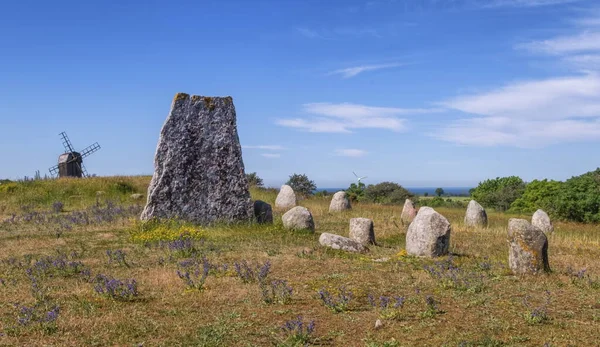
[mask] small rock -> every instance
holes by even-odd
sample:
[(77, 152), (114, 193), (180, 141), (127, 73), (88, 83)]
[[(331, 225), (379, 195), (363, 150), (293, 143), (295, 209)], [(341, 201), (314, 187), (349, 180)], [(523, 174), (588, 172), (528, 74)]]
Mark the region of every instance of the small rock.
[(377, 319), (375, 323), (375, 329), (379, 329), (379, 328), (383, 327), (383, 322), (379, 319)]
[(421, 207), (408, 229), (406, 237), (406, 250), (409, 255), (432, 257), (441, 256), (447, 254), (450, 242), (451, 226), (447, 219), (432, 208), (428, 207)]
[(478, 203), (474, 200), (471, 200), (468, 205), (464, 219), (464, 225), (471, 227), (486, 227), (488, 224), (488, 220), (486, 212), (484, 208)]
[(257, 223), (262, 224), (273, 224), (273, 218), (272, 209), (271, 205), (265, 202), (260, 200), (256, 200), (253, 204), (254, 210), (254, 215)]
[(314, 232), (315, 228), (313, 219), (312, 215), (308, 209), (304, 207), (300, 206), (296, 206), (290, 210), (285, 213), (282, 217), (283, 224), (286, 229), (295, 230), (309, 230)]
[(406, 198), (401, 215), (401, 221), (404, 226), (405, 222), (406, 224), (410, 224), (417, 214), (417, 211), (414, 204), (412, 200)]
[(96, 191), (96, 196), (101, 196), (105, 194), (105, 192), (103, 191)]
[(276, 208), (282, 208), (280, 209), (290, 208), (296, 206), (296, 197), (294, 192), (292, 188), (288, 185), (282, 185), (278, 194), (276, 198), (275, 205)]
[(534, 226), (538, 227), (540, 229), (546, 234), (553, 233), (554, 229), (553, 225), (548, 215), (545, 211), (539, 209), (533, 214), (531, 224)]
[(375, 244), (375, 239), (373, 222), (371, 219), (363, 218), (351, 218), (350, 221), (350, 229), (349, 234), (349, 238), (360, 243), (364, 246), (371, 244)]
[(530, 224), (527, 220), (511, 218), (508, 224), (509, 258), (509, 266), (514, 274), (536, 274), (543, 271), (547, 272), (550, 271), (548, 256), (548, 242), (545, 234), (538, 228)]
[(139, 200), (143, 198), (144, 196), (143, 194), (137, 193), (138, 194), (134, 194), (130, 195), (130, 198), (134, 200)]
[(329, 247), (333, 249), (344, 250), (344, 251), (362, 253), (363, 253), (369, 250), (361, 244), (351, 239), (337, 235), (329, 233), (322, 233), (319, 239), (319, 243), (323, 246)]
[(387, 262), (391, 259), (389, 257), (385, 257), (383, 258), (375, 259), (374, 262)]
[(329, 209), (329, 212), (338, 212), (347, 210), (351, 209), (351, 205), (350, 200), (349, 200), (345, 191), (339, 191), (334, 194), (331, 201)]

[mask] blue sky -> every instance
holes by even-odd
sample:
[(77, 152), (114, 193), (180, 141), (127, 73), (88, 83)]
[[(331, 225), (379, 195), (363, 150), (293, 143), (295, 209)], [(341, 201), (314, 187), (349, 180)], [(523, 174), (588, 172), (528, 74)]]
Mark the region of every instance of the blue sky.
[(237, 110), (238, 128), (247, 173), (256, 171), (270, 186), (280, 185), (293, 173), (305, 173), (321, 187), (345, 187), (354, 180), (353, 171), (366, 178), (365, 184), (388, 180), (407, 186), (472, 186), (487, 178), (517, 174), (526, 180), (545, 178), (562, 180), (600, 167), (597, 154), (600, 140), (600, 4), (590, 0), (472, 0), (190, 1), (24, 1), (0, 2), (0, 157), (0, 177), (17, 178), (47, 172), (63, 149), (57, 133), (65, 130), (78, 150), (98, 141), (103, 148), (84, 161), (89, 172), (101, 175), (151, 174), (159, 131), (168, 114), (172, 98), (178, 92), (211, 96), (232, 96)]

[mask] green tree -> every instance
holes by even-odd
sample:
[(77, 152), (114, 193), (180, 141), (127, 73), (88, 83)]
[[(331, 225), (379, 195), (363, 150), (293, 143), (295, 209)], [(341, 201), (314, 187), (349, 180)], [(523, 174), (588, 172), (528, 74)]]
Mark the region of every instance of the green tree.
[(525, 189), (525, 183), (519, 176), (511, 176), (507, 177), (499, 177), (495, 179), (489, 179), (479, 183), (479, 185), (471, 191), (471, 196), (481, 204), (486, 207), (494, 208), (498, 210), (505, 211), (510, 208), (511, 204), (520, 197), (521, 197)]
[(425, 197), (428, 197), (429, 195), (428, 191), (427, 193), (426, 191), (424, 194)]
[(435, 190), (435, 194), (439, 197), (440, 197), (445, 193), (443, 188), (438, 188)]
[(510, 207), (510, 212), (523, 213), (532, 213), (541, 208), (550, 214), (554, 213), (555, 204), (563, 182), (544, 179), (545, 180), (534, 180), (526, 185), (523, 195), (513, 202)]
[(262, 187), (263, 185), (263, 180), (258, 176), (256, 172), (251, 172), (253, 173), (247, 173), (246, 176), (248, 183), (250, 187)]
[(589, 172), (582, 175), (573, 177), (565, 181), (561, 186), (555, 204), (555, 216), (561, 219), (574, 221), (591, 223), (600, 222), (600, 167), (594, 171)]
[(346, 191), (347, 195), (348, 193), (348, 198), (353, 202), (355, 202), (360, 201), (364, 199), (365, 184), (361, 182), (358, 183), (360, 184), (352, 183), (350, 186)]
[(366, 187), (364, 194), (364, 200), (375, 203), (390, 204), (403, 204), (406, 199), (413, 197), (413, 194), (398, 184), (393, 182), (383, 182), (374, 185), (370, 185)]
[(317, 189), (316, 184), (311, 180), (304, 174), (294, 174), (289, 176), (289, 180), (285, 183), (288, 185), (298, 194), (305, 196), (309, 196), (313, 194), (313, 191)]

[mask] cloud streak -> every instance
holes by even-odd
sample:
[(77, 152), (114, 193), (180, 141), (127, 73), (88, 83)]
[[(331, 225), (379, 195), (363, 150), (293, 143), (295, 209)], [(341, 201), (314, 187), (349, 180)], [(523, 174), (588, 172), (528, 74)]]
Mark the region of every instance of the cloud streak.
[(599, 140), (600, 134), (600, 76), (591, 73), (580, 76), (547, 79), (540, 81), (517, 82), (489, 92), (455, 98), (441, 103), (446, 107), (469, 114), (475, 117), (458, 119), (443, 127), (433, 137), (463, 145), (537, 147), (555, 143), (594, 140)]
[(274, 153), (262, 153), (261, 156), (268, 158), (280, 158), (281, 156), (280, 154)]
[(398, 117), (402, 116), (432, 113), (441, 111), (439, 109), (410, 109), (383, 107), (377, 107), (348, 103), (310, 103), (303, 105), (303, 110), (308, 116), (303, 118), (283, 119), (276, 120), (276, 124), (287, 127), (295, 128), (309, 132), (332, 133), (351, 133), (357, 129), (383, 129), (400, 132), (406, 129), (406, 119)]
[(351, 78), (356, 76), (364, 72), (373, 71), (398, 67), (403, 66), (408, 64), (398, 63), (393, 63), (391, 64), (365, 65), (346, 68), (333, 71), (327, 74), (330, 75), (340, 75), (344, 78)]
[(351, 157), (361, 157), (365, 156), (368, 152), (364, 150), (358, 149), (339, 149), (335, 150), (334, 154), (338, 156)]

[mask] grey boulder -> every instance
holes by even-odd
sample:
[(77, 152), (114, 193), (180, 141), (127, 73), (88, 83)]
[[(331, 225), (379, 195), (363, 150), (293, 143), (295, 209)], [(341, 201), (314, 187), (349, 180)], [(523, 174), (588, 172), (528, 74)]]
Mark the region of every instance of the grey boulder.
[(406, 250), (409, 255), (429, 257), (435, 257), (444, 255), (448, 253), (449, 246), (450, 242), (451, 226), (447, 219), (430, 207), (421, 207), (409, 227), (406, 236)]
[(373, 220), (366, 218), (350, 218), (350, 223), (349, 238), (365, 246), (371, 244), (375, 244), (375, 238)]
[(276, 198), (275, 205), (276, 208), (282, 208), (280, 209), (290, 208), (296, 206), (296, 196), (292, 188), (288, 185), (282, 185), (278, 194)]
[(314, 232), (315, 228), (313, 219), (312, 215), (308, 209), (304, 207), (300, 206), (296, 206), (290, 210), (285, 213), (282, 217), (283, 225), (286, 229), (293, 230), (309, 230)]
[(527, 220), (511, 218), (508, 224), (509, 262), (509, 266), (514, 274), (537, 274), (541, 272), (546, 272), (550, 270), (548, 258), (548, 242), (545, 234), (538, 228), (530, 224)]
[(319, 243), (323, 246), (328, 247), (333, 249), (342, 250), (350, 252), (363, 253), (369, 250), (360, 243), (348, 238), (333, 234), (329, 233), (322, 233), (319, 238)]
[(260, 200), (256, 200), (253, 204), (254, 210), (254, 216), (257, 223), (262, 224), (273, 224), (273, 218), (272, 209), (271, 205), (265, 202)]
[(141, 220), (176, 218), (204, 225), (219, 222), (248, 221), (252, 219), (252, 206), (243, 164), (241, 148), (237, 130), (235, 108), (231, 97), (208, 97), (178, 93), (173, 100), (170, 112), (161, 130), (154, 162), (154, 173), (148, 189), (147, 202), (141, 216)]
[(474, 200), (471, 200), (468, 205), (464, 219), (464, 224), (469, 227), (485, 227), (488, 225), (488, 221), (487, 214), (485, 210), (479, 203)]
[(553, 225), (548, 215), (545, 211), (539, 209), (533, 214), (531, 223), (532, 225), (537, 227), (542, 230), (545, 234), (551, 233), (555, 230), (554, 229)]
[(347, 210), (351, 209), (351, 205), (350, 200), (349, 200), (345, 191), (339, 191), (334, 194), (330, 203), (329, 212), (338, 212)]
[(409, 199), (406, 199), (402, 210), (401, 216), (401, 220), (402, 224), (410, 224), (416, 216), (417, 212), (413, 201)]

